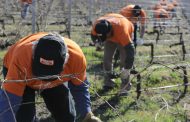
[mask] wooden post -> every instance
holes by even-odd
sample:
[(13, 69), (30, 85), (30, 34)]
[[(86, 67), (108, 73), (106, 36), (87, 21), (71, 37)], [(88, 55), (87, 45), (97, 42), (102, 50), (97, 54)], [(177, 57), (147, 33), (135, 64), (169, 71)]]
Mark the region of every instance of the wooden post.
[(68, 1), (68, 8), (69, 6), (68, 10), (69, 8), (68, 13), (68, 22), (67, 29), (68, 37), (71, 38), (71, 10), (72, 0), (68, 0), (67, 3)]
[(32, 33), (35, 33), (36, 29), (35, 30), (36, 20), (36, 13), (35, 12), (36, 8), (35, 4), (35, 0), (32, 0), (32, 8), (31, 6), (32, 10)]
[(88, 22), (87, 22), (90, 26), (92, 23), (92, 17), (91, 19), (92, 15), (92, 11), (93, 7), (92, 8), (93, 4), (93, 0), (88, 0), (89, 4), (88, 7), (89, 11)]

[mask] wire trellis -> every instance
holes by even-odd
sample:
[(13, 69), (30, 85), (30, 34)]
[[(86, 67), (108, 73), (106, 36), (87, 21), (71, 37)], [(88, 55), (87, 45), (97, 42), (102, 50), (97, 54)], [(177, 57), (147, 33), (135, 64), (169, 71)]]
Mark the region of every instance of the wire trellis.
[[(126, 0), (36, 0), (35, 6), (36, 20), (31, 21), (32, 19), (32, 14), (29, 10), (26, 20), (22, 20), (20, 17), (20, 9), (19, 1), (15, 0), (6, 0), (2, 1), (2, 5), (6, 5), (0, 8), (1, 14), (0, 22), (2, 30), (0, 36), (5, 42), (3, 46), (5, 47), (9, 46), (14, 43), (20, 38), (31, 33), (41, 31), (57, 31), (61, 34), (70, 38), (80, 44), (86, 55), (90, 55), (94, 58), (88, 59), (89, 65), (87, 70), (90, 77), (95, 76), (90, 81), (96, 80), (96, 76), (104, 76), (107, 72), (94, 70), (97, 65), (100, 70), (102, 70), (102, 51), (97, 54), (95, 52), (95, 47), (89, 47), (88, 45), (90, 41), (90, 31), (91, 25), (95, 19), (96, 19), (100, 16), (110, 12), (117, 12), (123, 7), (128, 4), (141, 4), (150, 16), (146, 18), (147, 20), (147, 30), (152, 29), (155, 23), (154, 18), (152, 17), (153, 11), (148, 8), (158, 2), (157, 0), (148, 1)], [(174, 18), (166, 22), (162, 21), (156, 23), (159, 25), (157, 32), (153, 32), (153, 34), (146, 33), (147, 41), (143, 46), (139, 46), (139, 48), (146, 47), (144, 48), (150, 47), (150, 53), (146, 56), (139, 54), (138, 52), (136, 56), (137, 64), (136, 63), (138, 69), (132, 72), (133, 76), (131, 80), (136, 82), (136, 89), (128, 92), (131, 93), (136, 93), (136, 103), (139, 100), (141, 95), (147, 95), (154, 91), (160, 92), (164, 89), (169, 90), (177, 87), (179, 90), (178, 96), (175, 98), (178, 103), (186, 94), (189, 84), (188, 80), (190, 76), (188, 74), (190, 64), (188, 63), (189, 59), (188, 55), (190, 54), (188, 45), (189, 33), (189, 26), (187, 26), (189, 21), (189, 15), (190, 11), (187, 10), (188, 2), (184, 3), (185, 0), (181, 0), (177, 9), (177, 18)], [(156, 69), (160, 67), (163, 67), (171, 70), (175, 72), (180, 74), (183, 78), (183, 83), (176, 84), (157, 87), (153, 87), (143, 88), (141, 80), (145, 77), (141, 74), (151, 68)], [(91, 82), (92, 86), (90, 86), (90, 89), (97, 98), (105, 102), (109, 107), (116, 115), (123, 122), (127, 121), (120, 115), (122, 114), (119, 109), (113, 106), (104, 97), (109, 96), (118, 95), (118, 93), (108, 94), (99, 94), (98, 92), (99, 88), (95, 87), (97, 82)], [(167, 101), (167, 100), (160, 96), (164, 104), (156, 114), (155, 113), (154, 121), (157, 121), (160, 113), (164, 109), (169, 110), (170, 106)], [(167, 54), (163, 53), (159, 54), (160, 46), (164, 46), (164, 48), (172, 48), (173, 50), (177, 50), (177, 54)], [(4, 81), (5, 82), (29, 82), (40, 78), (33, 78), (31, 79)], [(145, 62), (146, 65), (138, 64), (139, 61), (138, 58), (141, 59), (147, 57), (151, 60)], [(174, 62), (158, 62), (161, 57), (165, 59), (169, 57), (171, 55), (170, 59)], [(168, 41), (164, 41), (163, 37), (167, 38), (168, 34), (171, 37), (175, 35), (180, 35), (174, 40), (169, 38)], [(67, 76), (48, 76), (45, 78), (59, 77), (57, 78), (66, 77), (73, 77), (74, 79), (75, 73)], [(185, 64), (177, 64), (171, 57), (177, 58), (184, 63)], [(10, 110), (15, 107), (10, 105)], [(183, 86), (183, 93), (181, 90), (181, 86)], [(35, 30), (31, 30), (32, 26), (33, 26)], [(160, 65), (155, 68), (154, 65)], [(135, 117), (134, 119), (128, 121), (135, 121)], [(35, 104), (42, 103), (40, 102), (36, 102)], [(171, 63), (167, 66), (166, 63)], [(118, 73), (118, 70), (114, 71)], [(151, 98), (155, 100), (155, 97)], [(30, 102), (25, 104), (31, 104)], [(4, 113), (0, 113), (0, 117), (1, 115)], [(148, 40), (153, 40), (149, 42)], [(187, 62), (183, 62), (187, 60)]]

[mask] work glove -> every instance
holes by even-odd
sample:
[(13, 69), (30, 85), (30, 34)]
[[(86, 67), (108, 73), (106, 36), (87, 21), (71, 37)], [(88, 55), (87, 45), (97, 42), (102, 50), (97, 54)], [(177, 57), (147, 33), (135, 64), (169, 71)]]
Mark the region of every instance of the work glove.
[(112, 71), (114, 72), (108, 73), (108, 76), (112, 79), (114, 79), (120, 77), (120, 74), (116, 72)]
[(97, 43), (95, 44), (96, 50), (97, 51), (102, 51), (103, 49), (103, 47), (101, 43)]
[(137, 39), (136, 44), (139, 45), (143, 45), (144, 41), (142, 38), (138, 38), (140, 39)]
[(120, 78), (123, 79), (128, 79), (130, 75), (130, 69), (128, 69), (122, 68), (121, 72), (120, 73)]
[(102, 122), (98, 117), (94, 116), (95, 115), (91, 112), (90, 112), (88, 113), (87, 113), (83, 121), (81, 122)]

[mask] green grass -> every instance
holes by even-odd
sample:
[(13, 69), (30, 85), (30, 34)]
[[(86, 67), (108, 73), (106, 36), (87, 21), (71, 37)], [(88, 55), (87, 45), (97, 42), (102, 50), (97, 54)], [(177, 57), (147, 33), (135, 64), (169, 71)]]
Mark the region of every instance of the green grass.
[[(178, 84), (183, 84), (183, 74), (182, 70), (173, 69), (176, 64), (181, 63), (190, 63), (187, 61), (185, 62), (181, 61), (180, 51), (182, 47), (174, 47), (170, 48), (166, 45), (159, 45), (161, 44), (155, 46), (155, 55), (163, 55), (178, 54), (178, 57), (160, 58), (156, 58), (153, 60), (161, 63), (161, 65), (157, 64), (151, 66), (141, 73), (141, 84), (142, 92), (140, 98), (137, 100), (136, 88), (137, 82), (135, 74), (131, 76), (133, 85), (130, 93), (126, 96), (117, 96), (119, 88), (121, 82), (119, 78), (116, 80), (117, 86), (112, 90), (101, 95), (102, 86), (103, 82), (103, 74), (101, 74), (102, 70), (102, 65), (99, 64), (102, 63), (103, 52), (99, 52), (95, 51), (95, 47), (88, 47), (82, 48), (86, 56), (89, 66), (87, 71), (89, 72), (88, 76), (91, 83), (91, 87), (90, 92), (92, 96), (92, 107), (95, 114), (101, 118), (103, 122), (125, 122), (129, 121), (134, 122), (186, 122), (186, 114), (184, 108), (184, 103), (188, 102), (187, 97), (182, 98), (177, 104), (176, 101), (177, 97), (182, 93), (184, 88), (183, 86), (171, 88), (159, 89), (151, 90), (151, 88), (163, 87)], [(136, 70), (141, 72), (149, 64), (150, 58), (150, 48), (141, 46), (137, 48), (137, 50), (135, 62)], [(97, 97), (94, 91), (100, 93), (101, 98)], [(106, 101), (115, 108), (113, 109), (104, 101)], [(99, 62), (94, 62), (91, 60), (99, 60)], [(189, 72), (189, 68), (187, 71)]]

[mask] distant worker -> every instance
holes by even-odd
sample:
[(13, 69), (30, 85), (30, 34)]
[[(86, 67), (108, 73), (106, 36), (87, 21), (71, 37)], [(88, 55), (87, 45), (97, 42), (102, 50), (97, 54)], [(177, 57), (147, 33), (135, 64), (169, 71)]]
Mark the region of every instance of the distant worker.
[(171, 18), (168, 12), (169, 11), (167, 11), (164, 9), (156, 9), (158, 10), (154, 10), (153, 15), (154, 13), (154, 24), (153, 29), (155, 29), (159, 26), (160, 27), (164, 27), (165, 29), (164, 25), (165, 27), (165, 22)]
[(169, 15), (168, 11), (167, 11), (164, 9), (158, 9), (154, 11), (154, 18), (156, 18), (156, 20), (169, 19), (170, 19), (170, 15)]
[(160, 3), (156, 3), (152, 8), (152, 10), (154, 10), (163, 9)]
[(112, 13), (103, 16), (99, 18), (94, 22), (91, 33), (92, 39), (95, 43), (103, 43), (104, 45), (104, 51), (103, 66), (105, 72), (106, 72), (103, 89), (108, 90), (114, 88), (115, 85), (114, 78), (112, 78), (113, 68), (113, 64), (112, 62), (113, 56), (117, 49), (119, 50), (120, 58), (120, 64), (121, 72), (120, 77), (122, 82), (121, 85), (121, 91), (120, 93), (126, 92), (130, 90), (131, 84), (130, 79), (129, 81), (130, 71), (133, 66), (135, 51), (132, 39), (132, 35), (133, 31), (134, 30), (133, 25), (130, 21), (120, 14)]
[(171, 18), (177, 17), (176, 10), (176, 5), (175, 7), (173, 3), (169, 3), (167, 6), (166, 10), (167, 10)]
[(164, 9), (166, 9), (169, 2), (168, 0), (160, 0), (159, 3), (162, 7)]
[(176, 7), (177, 7), (179, 3), (178, 2), (177, 0), (172, 0), (172, 4)]
[[(120, 10), (120, 14), (122, 15), (132, 22), (134, 26), (134, 38), (133, 40), (135, 44), (136, 47), (137, 43), (143, 43), (143, 39), (145, 31), (146, 17), (147, 17), (146, 12), (140, 7), (142, 6), (136, 5), (129, 5), (125, 7)], [(138, 21), (140, 24), (140, 39), (137, 39), (137, 35)]]
[(20, 0), (21, 6), (21, 18), (24, 19), (25, 19), (28, 13), (29, 9), (32, 4), (32, 0)]
[(89, 83), (86, 74), (86, 60), (84, 55), (82, 51), (78, 45), (73, 41), (69, 39), (63, 37), (55, 33), (49, 33), (42, 32), (27, 36), (18, 41), (13, 45), (9, 49), (4, 58), (3, 65), (3, 74), (6, 80), (2, 83), (2, 87), (0, 90), (0, 122), (33, 122), (35, 114), (35, 91), (37, 91), (42, 97), (48, 109), (51, 113), (56, 122), (73, 122), (77, 121), (88, 122), (102, 122), (99, 118), (95, 117), (91, 111), (91, 106), (89, 90), (88, 91)]

